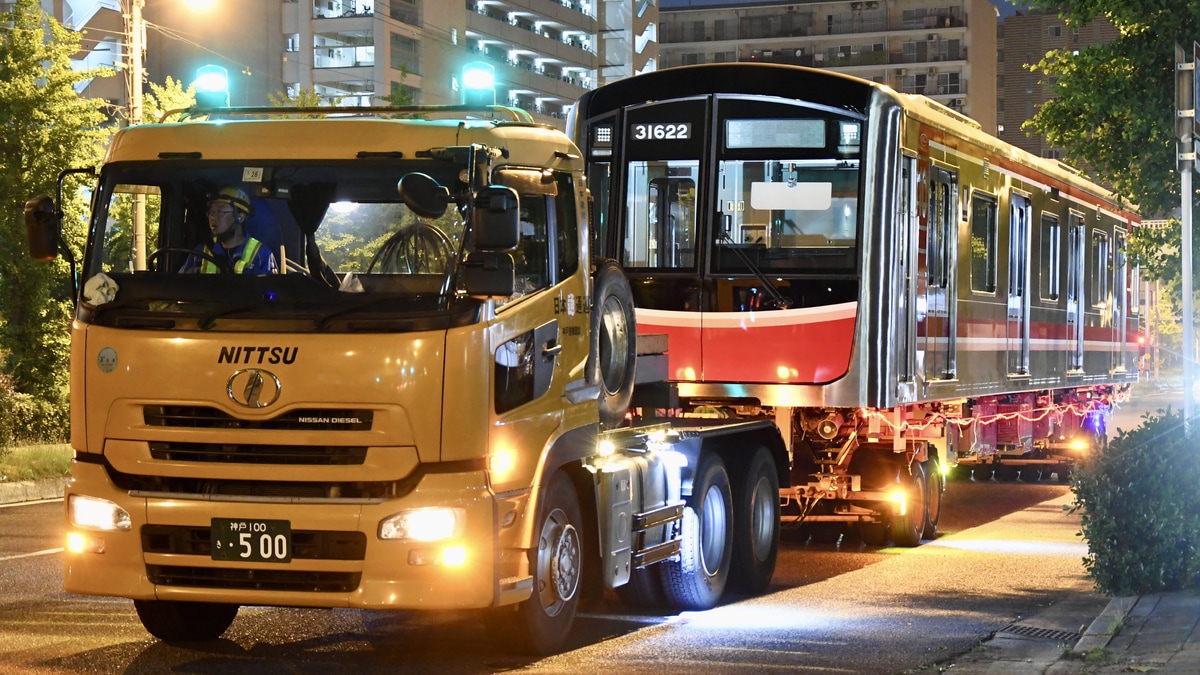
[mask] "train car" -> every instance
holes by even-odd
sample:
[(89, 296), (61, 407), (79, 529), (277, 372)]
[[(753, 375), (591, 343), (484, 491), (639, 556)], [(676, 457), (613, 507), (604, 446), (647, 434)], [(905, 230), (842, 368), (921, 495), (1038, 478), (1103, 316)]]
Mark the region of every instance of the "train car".
[[(1075, 453), (1103, 441), (1105, 411), (1137, 376), (1136, 277), (1123, 254), (1126, 238), (1140, 220), (1132, 208), (1064, 163), (1031, 155), (986, 133), (977, 122), (927, 97), (904, 94), (884, 85), (830, 71), (772, 64), (728, 63), (665, 69), (611, 83), (583, 95), (567, 125), (586, 157), (595, 254), (619, 261), (634, 293), (638, 334), (666, 334), (670, 388), (663, 397), (635, 399), (643, 415), (773, 417), (790, 443), (792, 484), (782, 491), (803, 519), (859, 522), (871, 537), (911, 545), (936, 532), (946, 469), (958, 462), (1063, 468)], [(914, 508), (887, 503), (892, 485), (926, 495)]]

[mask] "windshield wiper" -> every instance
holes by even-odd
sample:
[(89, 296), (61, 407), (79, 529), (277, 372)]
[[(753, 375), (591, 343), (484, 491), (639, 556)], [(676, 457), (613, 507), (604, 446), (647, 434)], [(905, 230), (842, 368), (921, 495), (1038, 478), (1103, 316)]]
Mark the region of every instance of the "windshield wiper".
[(210, 312), (199, 319), (198, 326), (200, 330), (207, 330), (212, 327), (216, 319), (263, 306), (264, 303), (260, 301), (231, 307), (226, 307)]
[(778, 309), (788, 309), (792, 304), (753, 262), (745, 252), (741, 250), (727, 232), (722, 231), (718, 244), (729, 243), (728, 249), (734, 252), (749, 269), (754, 276), (763, 284), (773, 306)]

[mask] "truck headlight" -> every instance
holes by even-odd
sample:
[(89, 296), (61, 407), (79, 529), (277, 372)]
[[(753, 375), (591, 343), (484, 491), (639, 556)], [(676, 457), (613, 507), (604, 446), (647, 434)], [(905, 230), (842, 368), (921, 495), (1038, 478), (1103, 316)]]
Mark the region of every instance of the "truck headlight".
[(379, 527), (379, 538), (387, 540), (393, 539), (429, 542), (451, 538), (457, 534), (460, 524), (465, 518), (465, 510), (457, 508), (438, 507), (403, 511), (382, 520)]
[(107, 531), (128, 531), (132, 529), (131, 519), (129, 513), (114, 502), (104, 499), (72, 494), (68, 500), (68, 510), (70, 523), (74, 526)]

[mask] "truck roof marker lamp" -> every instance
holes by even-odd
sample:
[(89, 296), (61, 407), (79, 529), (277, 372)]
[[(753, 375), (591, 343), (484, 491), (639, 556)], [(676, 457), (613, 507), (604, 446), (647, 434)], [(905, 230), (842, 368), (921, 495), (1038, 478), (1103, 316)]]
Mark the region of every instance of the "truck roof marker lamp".
[(469, 105), (491, 106), (495, 104), (495, 68), (490, 64), (482, 62), (472, 62), (464, 65), (462, 72), (462, 104)]
[(202, 66), (197, 70), (196, 78), (193, 82), (196, 93), (196, 106), (203, 108), (224, 108), (230, 105), (228, 70), (220, 66), (210, 64)]

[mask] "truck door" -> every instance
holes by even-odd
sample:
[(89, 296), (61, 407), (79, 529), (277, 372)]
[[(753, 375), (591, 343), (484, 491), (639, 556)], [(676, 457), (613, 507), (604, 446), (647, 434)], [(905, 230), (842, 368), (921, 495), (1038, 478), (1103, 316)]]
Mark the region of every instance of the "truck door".
[(587, 331), (586, 290), (579, 274), (579, 247), (574, 190), (569, 176), (564, 174), (547, 180), (542, 171), (506, 169), (498, 173), (496, 182), (516, 189), (520, 198), (521, 219), (518, 244), (512, 253), (515, 271), (515, 293), (498, 307), (491, 328), (491, 344), (496, 346), (494, 357), (494, 406), (501, 425), (509, 425), (516, 437), (508, 433), (507, 440), (526, 448), (541, 447), (558, 425), (562, 412), (561, 400), (570, 370), (587, 358)]

